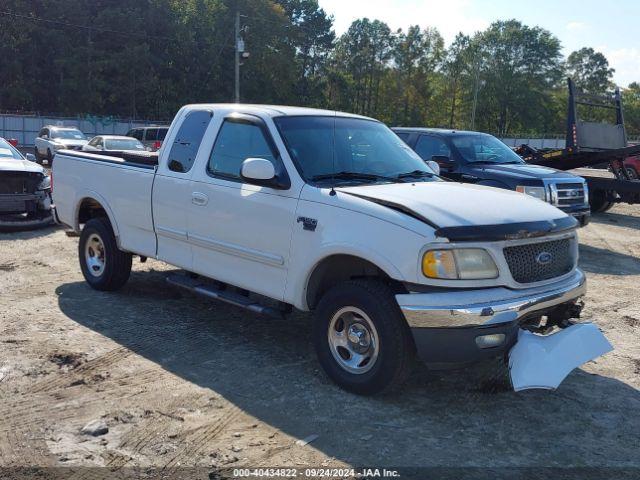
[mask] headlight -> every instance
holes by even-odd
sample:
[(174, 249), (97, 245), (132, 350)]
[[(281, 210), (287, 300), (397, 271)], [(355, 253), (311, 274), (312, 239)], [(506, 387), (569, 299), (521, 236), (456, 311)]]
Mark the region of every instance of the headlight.
[(39, 190), (46, 190), (51, 188), (51, 180), (50, 176), (45, 176), (40, 183), (37, 188)]
[(519, 186), (517, 186), (515, 191), (529, 195), (543, 201), (547, 201), (546, 191), (545, 187), (520, 186)]
[(587, 183), (585, 182), (583, 185), (584, 203), (585, 205), (589, 205), (589, 188)]
[(429, 278), (440, 279), (466, 280), (491, 279), (498, 277), (498, 270), (496, 264), (486, 250), (474, 248), (466, 249), (430, 250), (425, 253), (422, 260), (422, 270), (424, 275)]

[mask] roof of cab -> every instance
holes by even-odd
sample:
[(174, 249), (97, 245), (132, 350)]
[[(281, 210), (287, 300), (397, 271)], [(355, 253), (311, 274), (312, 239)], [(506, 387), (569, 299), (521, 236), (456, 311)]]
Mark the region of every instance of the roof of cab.
[(190, 110), (206, 108), (222, 110), (229, 112), (248, 113), (267, 115), (271, 117), (290, 116), (336, 116), (352, 118), (358, 118), (370, 120), (376, 120), (371, 118), (355, 114), (330, 110), (292, 106), (267, 105), (257, 104), (237, 104), (230, 103), (226, 104), (193, 104), (187, 105), (183, 108)]
[(392, 127), (392, 130), (396, 132), (414, 132), (435, 133), (443, 135), (469, 134), (488, 135), (488, 134), (482, 132), (462, 130), (458, 130), (438, 128), (416, 127)]

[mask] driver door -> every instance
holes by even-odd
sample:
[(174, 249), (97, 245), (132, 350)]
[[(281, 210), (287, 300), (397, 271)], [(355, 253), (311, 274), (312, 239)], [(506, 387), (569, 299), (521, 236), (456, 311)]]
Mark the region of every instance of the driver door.
[(240, 177), (241, 164), (248, 158), (263, 158), (272, 162), (279, 175), (287, 175), (278, 150), (266, 125), (258, 116), (235, 114), (223, 118), (206, 165), (194, 172), (190, 185), (191, 199), (188, 218), (188, 237), (193, 250), (193, 271), (278, 300), (283, 300), (289, 264), (291, 238), (300, 189), (289, 187), (278, 189), (252, 184)]
[[(427, 134), (421, 134), (418, 139), (414, 148), (417, 154), (425, 161), (429, 161), (433, 160), (437, 162), (440, 167), (441, 173), (443, 177), (458, 181), (462, 178), (458, 163), (454, 160), (453, 153), (445, 139), (439, 136)], [(450, 159), (445, 162), (444, 157)], [(439, 159), (436, 157), (443, 157)]]

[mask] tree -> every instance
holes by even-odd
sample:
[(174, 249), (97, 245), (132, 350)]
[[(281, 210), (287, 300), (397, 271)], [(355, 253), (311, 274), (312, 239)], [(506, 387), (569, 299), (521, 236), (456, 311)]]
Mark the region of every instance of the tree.
[(473, 74), (473, 64), (471, 44), (471, 40), (469, 36), (459, 33), (447, 50), (442, 68), (443, 73), (450, 104), (448, 124), (449, 128), (455, 128), (458, 122), (456, 115), (461, 98), (465, 92), (465, 86), (469, 87), (472, 82)]
[(279, 0), (291, 24), (290, 33), (290, 43), (296, 51), (296, 59), (298, 64), (299, 74), (296, 89), (299, 103), (315, 105), (321, 104), (323, 78), (322, 73), (326, 66), (327, 59), (333, 47), (335, 39), (335, 34), (333, 30), (333, 18), (327, 14), (318, 4), (317, 0)]
[(546, 30), (539, 27), (529, 27), (516, 20), (494, 22), (486, 31), (476, 34), (473, 40), (478, 46), (480, 69), (479, 81), (483, 82), (478, 101), (478, 117), (481, 128), (503, 135), (515, 129), (525, 132), (533, 125), (544, 124), (551, 99), (550, 91), (562, 79), (562, 67), (559, 40)]
[(400, 124), (422, 125), (426, 123), (430, 100), (434, 90), (433, 81), (436, 68), (441, 63), (444, 52), (444, 41), (438, 31), (432, 28), (421, 30), (419, 26), (410, 26), (406, 34), (398, 31), (393, 54), (393, 58), (396, 69), (396, 86), (397, 96), (401, 101), (400, 108), (396, 109), (395, 123)]
[(605, 91), (613, 88), (612, 78), (615, 70), (609, 67), (608, 61), (602, 53), (594, 51), (594, 49), (585, 47), (571, 53), (568, 58), (566, 64), (566, 68), (569, 75), (583, 91), (591, 93), (601, 94)]
[(632, 82), (627, 88), (622, 91), (625, 121), (628, 136), (640, 136), (640, 82)]

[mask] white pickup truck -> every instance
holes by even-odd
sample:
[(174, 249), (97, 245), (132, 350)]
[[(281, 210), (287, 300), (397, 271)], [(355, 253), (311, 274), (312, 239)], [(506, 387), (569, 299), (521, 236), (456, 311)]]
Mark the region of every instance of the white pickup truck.
[(459, 367), (495, 356), (507, 359), (513, 388), (556, 388), (572, 369), (612, 348), (594, 324), (573, 322), (580, 312), (579, 298), (585, 294), (585, 276), (578, 268), (577, 221), (542, 201), (509, 191), (443, 181), (385, 125), (372, 119), (336, 112), (292, 107), (210, 104), (183, 106), (173, 121), (160, 154), (58, 152), (53, 170), (56, 219), (80, 233), (79, 256), (84, 279), (97, 290), (118, 290), (128, 280), (134, 255), (159, 259), (186, 271), (167, 278), (171, 284), (260, 313), (283, 316), (294, 308), (314, 312), (313, 338), (319, 360), (326, 373), (341, 387), (360, 394), (373, 394), (399, 385), (406, 377), (415, 354), (431, 368)]

